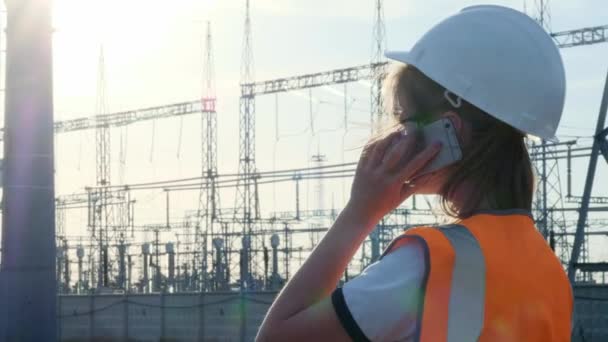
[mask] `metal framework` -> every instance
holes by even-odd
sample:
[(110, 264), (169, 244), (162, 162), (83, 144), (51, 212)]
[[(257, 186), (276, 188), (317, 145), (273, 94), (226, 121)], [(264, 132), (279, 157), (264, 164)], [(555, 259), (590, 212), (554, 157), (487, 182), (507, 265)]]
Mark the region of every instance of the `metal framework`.
[[(198, 218), (195, 237), (196, 245), (201, 247), (200, 254), (202, 258), (201, 283), (201, 290), (212, 290), (208, 275), (208, 247), (210, 243), (208, 239), (209, 233), (220, 233), (215, 231), (218, 226), (218, 210), (220, 203), (219, 192), (217, 186), (218, 171), (217, 166), (217, 123), (215, 81), (211, 28), (211, 24), (208, 22), (205, 42), (203, 84), (203, 110), (209, 111), (207, 115), (201, 115), (202, 169), (201, 170), (203, 179), (199, 193)], [(214, 284), (221, 285), (222, 290), (226, 288), (226, 274), (214, 274)], [(227, 264), (227, 254), (221, 255), (224, 260), (216, 260), (215, 263)], [(226, 244), (224, 250), (228, 249)]]
[(608, 25), (604, 25), (602, 26), (598, 26), (566, 31), (551, 33), (551, 35), (560, 48), (566, 48), (608, 42)]
[[(83, 130), (96, 129), (100, 127), (118, 127), (133, 124), (142, 121), (160, 119), (200, 113), (214, 113), (215, 109), (205, 108), (203, 103), (200, 99), (195, 101), (181, 102), (172, 104), (118, 112), (109, 114), (102, 114), (81, 118), (58, 121), (54, 123), (54, 134), (71, 132)], [(2, 141), (4, 134), (4, 128), (0, 128), (0, 141)]]
[(568, 265), (568, 276), (571, 283), (574, 283), (576, 276), (576, 267), (586, 237), (585, 232), (585, 228), (593, 185), (598, 161), (601, 151), (601, 146), (605, 144), (606, 138), (605, 134), (606, 128), (605, 126), (608, 109), (608, 74), (607, 72), (604, 91), (599, 111), (598, 119), (596, 127), (596, 134), (594, 137), (591, 156), (589, 162), (588, 170), (578, 219), (576, 232), (570, 258)]
[[(371, 116), (370, 120), (372, 133), (383, 125), (385, 118), (382, 91), (382, 83), (385, 76), (385, 68), (372, 68), (372, 85), (370, 89), (371, 94)], [(385, 61), (384, 54), (386, 47), (386, 30), (384, 20), (383, 0), (375, 0), (375, 20), (373, 28), (373, 39), (371, 64), (376, 65)]]
[(550, 9), (549, 0), (534, 0), (535, 6), (535, 18), (539, 24), (549, 32), (551, 31), (551, 16)]
[(368, 64), (352, 67), (336, 69), (328, 71), (301, 75), (258, 82), (241, 83), (241, 97), (251, 97), (286, 92), (296, 90), (353, 82), (372, 79), (375, 74), (377, 74), (385, 68), (388, 62), (379, 62), (381, 63)]
[[(97, 287), (107, 287), (109, 283), (108, 268), (109, 252), (107, 247), (110, 243), (110, 235), (109, 228), (112, 224), (112, 206), (109, 205), (108, 187), (111, 183), (111, 150), (110, 131), (108, 125), (96, 124), (96, 183), (98, 187), (93, 195), (96, 199), (93, 219), (91, 228), (92, 230), (92, 237), (97, 239), (99, 246), (98, 255)], [(97, 93), (96, 114), (107, 114), (107, 108), (104, 52), (101, 46), (99, 56)]]
[[(254, 228), (254, 220), (259, 218), (259, 211), (256, 180), (251, 181), (251, 175), (256, 173), (255, 154), (255, 95), (249, 94), (241, 87), (239, 126), (239, 174), (242, 178), (238, 182), (233, 223), (242, 225), (242, 249), (240, 257), (240, 290), (256, 288), (252, 273), (252, 243), (251, 234)], [(243, 46), (241, 65), (241, 84), (251, 84), (254, 78), (254, 67), (252, 43), (252, 33), (250, 11), (250, 1), (246, 0)]]
[[(599, 197), (595, 196), (596, 197), (590, 197), (589, 199), (589, 203), (598, 204), (608, 204), (608, 197), (604, 197), (600, 196)], [(578, 204), (582, 203), (582, 201), (583, 197), (579, 196), (570, 196), (566, 199), (568, 203), (578, 203)]]
[(556, 253), (564, 265), (567, 264), (571, 247), (566, 235), (565, 211), (555, 211), (554, 208), (563, 208), (563, 200), (560, 175), (557, 156), (558, 151), (564, 144), (570, 144), (570, 142), (554, 144), (544, 141), (538, 145), (533, 143), (529, 145), (530, 152), (537, 177), (536, 192), (534, 200), (532, 205), (536, 224), (542, 234), (546, 239), (552, 237), (555, 239)]

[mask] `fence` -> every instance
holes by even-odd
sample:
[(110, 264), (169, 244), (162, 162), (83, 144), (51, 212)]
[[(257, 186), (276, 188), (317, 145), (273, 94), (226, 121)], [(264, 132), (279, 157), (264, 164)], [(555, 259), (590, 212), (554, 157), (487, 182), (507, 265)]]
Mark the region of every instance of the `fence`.
[(575, 313), (574, 322), (575, 324), (572, 338), (572, 342), (608, 341), (608, 286), (604, 285), (577, 285), (575, 288)]
[(276, 293), (272, 292), (241, 293), (228, 292), (224, 293), (149, 294), (143, 295), (137, 294), (80, 296), (63, 295), (58, 299), (59, 333), (61, 341), (235, 341), (253, 341), (258, 328)]
[[(65, 342), (80, 341), (185, 341), (235, 342), (253, 341), (265, 314), (277, 292), (240, 293), (236, 292), (215, 293), (140, 294), (80, 296), (70, 295), (60, 295), (58, 302), (60, 340)], [(577, 285), (575, 289), (575, 326), (572, 338), (573, 342), (600, 341), (608, 341), (608, 285)]]

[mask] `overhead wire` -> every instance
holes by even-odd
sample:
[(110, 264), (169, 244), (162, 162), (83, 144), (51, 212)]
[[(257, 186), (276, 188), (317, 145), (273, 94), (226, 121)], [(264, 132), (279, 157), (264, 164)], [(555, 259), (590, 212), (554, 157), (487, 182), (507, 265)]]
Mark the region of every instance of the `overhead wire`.
[[(281, 174), (293, 174), (299, 172), (303, 172), (312, 170), (326, 169), (349, 166), (353, 166), (357, 164), (355, 161), (350, 163), (331, 164), (320, 166), (286, 169), (275, 171), (267, 171), (257, 172), (254, 176), (263, 176)], [(165, 184), (169, 185), (173, 183), (180, 183), (190, 181), (201, 180), (206, 179), (206, 176), (196, 176), (198, 177), (193, 177), (161, 181), (127, 184), (106, 186), (105, 188), (111, 189), (136, 189), (141, 186), (158, 185)], [(233, 173), (229, 174), (219, 174), (215, 177), (219, 179), (234, 177), (242, 177), (242, 175), (237, 173)], [(95, 189), (99, 187), (93, 186), (88, 189)]]
[[(314, 179), (317, 177), (321, 178), (332, 175), (341, 174), (347, 174), (354, 173), (355, 169), (348, 169), (346, 170), (339, 170), (311, 173), (298, 174), (297, 179)], [(189, 183), (187, 184), (182, 184), (170, 186), (155, 186), (138, 188), (133, 190), (162, 189), (165, 191), (171, 191), (203, 185), (208, 183)], [(266, 184), (274, 182), (279, 182), (285, 180), (295, 181), (296, 177), (293, 175), (270, 175), (268, 179), (256, 182), (259, 184)], [(218, 181), (215, 183), (224, 188), (234, 187), (243, 178), (236, 178), (234, 179)], [(264, 179), (261, 177), (250, 177), (250, 179), (258, 178), (259, 179)], [(209, 187), (205, 187), (206, 190)]]

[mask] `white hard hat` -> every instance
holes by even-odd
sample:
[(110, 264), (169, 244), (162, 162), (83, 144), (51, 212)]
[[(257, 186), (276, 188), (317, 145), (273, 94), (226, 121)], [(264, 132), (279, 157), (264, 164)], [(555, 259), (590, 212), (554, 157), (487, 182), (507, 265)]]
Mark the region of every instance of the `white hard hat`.
[(527, 15), (511, 8), (492, 5), (480, 5), (468, 7), (438, 23), (419, 40), (410, 51), (386, 51), (387, 58), (413, 65), (427, 76), (451, 92), (498, 119), (529, 135), (549, 140), (555, 140), (555, 135), (563, 110), (565, 98), (565, 71), (558, 48), (546, 31)]

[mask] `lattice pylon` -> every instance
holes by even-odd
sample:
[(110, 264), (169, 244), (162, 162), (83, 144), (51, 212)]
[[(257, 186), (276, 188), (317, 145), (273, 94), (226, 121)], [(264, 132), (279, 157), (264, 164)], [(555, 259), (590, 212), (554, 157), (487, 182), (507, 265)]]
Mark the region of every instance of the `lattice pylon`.
[[(211, 280), (209, 276), (209, 257), (212, 252), (211, 241), (207, 238), (211, 235), (220, 233), (218, 223), (219, 216), (218, 211), (220, 200), (217, 184), (218, 171), (217, 166), (217, 123), (215, 77), (211, 25), (208, 21), (205, 43), (203, 81), (203, 87), (201, 120), (202, 166), (201, 170), (203, 179), (199, 193), (199, 202), (197, 214), (196, 233), (196, 244), (201, 257), (201, 290), (211, 290)], [(215, 275), (216, 278), (221, 275)]]
[(536, 226), (544, 237), (548, 238), (551, 232), (555, 233), (556, 254), (565, 266), (568, 262), (571, 246), (566, 233), (566, 222), (563, 203), (560, 172), (556, 152), (558, 147), (545, 142), (537, 143), (530, 142), (528, 146), (531, 154), (536, 176), (535, 193), (533, 201), (533, 210)]
[[(372, 133), (376, 132), (385, 124), (386, 118), (382, 94), (382, 85), (385, 75), (385, 68), (374, 68), (373, 71), (372, 83), (370, 91), (371, 99), (371, 127)], [(371, 64), (377, 64), (384, 61), (384, 52), (386, 48), (386, 30), (384, 20), (383, 0), (375, 0), (374, 16), (373, 35)]]
[[(97, 249), (96, 253), (97, 257), (97, 287), (107, 287), (109, 284), (109, 274), (108, 265), (104, 263), (104, 259), (109, 261), (110, 257), (106, 255), (110, 241), (110, 227), (112, 219), (112, 209), (110, 205), (110, 195), (108, 187), (111, 183), (111, 148), (110, 131), (108, 125), (99, 125), (96, 129), (96, 184), (98, 188), (93, 195), (93, 235), (95, 236)], [(100, 46), (98, 66), (97, 94), (96, 101), (96, 116), (102, 115), (108, 113), (105, 65), (105, 59), (103, 46)]]
[[(259, 216), (256, 191), (257, 187), (253, 178), (256, 172), (255, 161), (255, 96), (242, 94), (240, 99), (239, 142), (239, 178), (237, 184), (237, 195), (235, 199), (236, 203), (234, 211), (233, 222), (236, 226), (233, 231), (237, 232), (240, 224), (241, 242), (232, 241), (229, 245), (241, 249), (241, 259), (236, 266), (240, 268), (240, 285), (242, 290), (255, 288), (253, 273), (256, 269), (252, 249), (256, 250), (257, 241), (252, 236), (256, 220)], [(250, 84), (254, 81), (253, 66), (252, 36), (250, 12), (250, 1), (246, 0), (246, 4), (243, 45), (241, 69), (241, 84)]]

